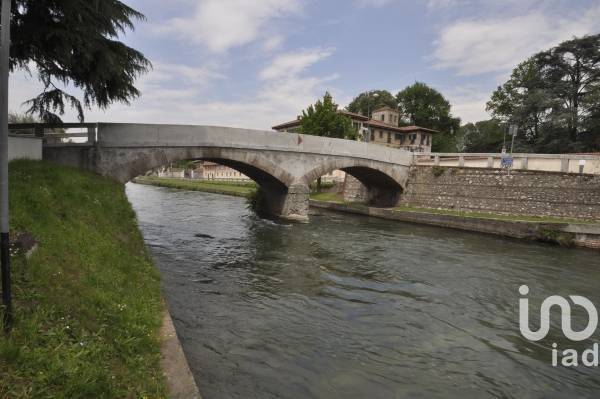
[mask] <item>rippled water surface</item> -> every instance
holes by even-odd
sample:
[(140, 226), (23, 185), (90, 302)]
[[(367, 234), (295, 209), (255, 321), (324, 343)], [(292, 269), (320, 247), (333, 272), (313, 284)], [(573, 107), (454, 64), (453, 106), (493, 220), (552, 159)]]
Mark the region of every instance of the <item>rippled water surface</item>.
[[(559, 317), (554, 318), (550, 336), (535, 344), (521, 337), (518, 326), (518, 286), (529, 284), (532, 309), (538, 309), (541, 300), (550, 295), (584, 295), (600, 307), (600, 256), (590, 251), (565, 249), (443, 229), (319, 211), (311, 214), (311, 224), (284, 225), (258, 219), (247, 210), (243, 199), (212, 194), (129, 184), (126, 190), (137, 213), (145, 239), (161, 271), (166, 297), (191, 367), (204, 398), (426, 398), (503, 397), (526, 398), (559, 397), (598, 397), (600, 390), (600, 369), (551, 367), (551, 343), (558, 342), (560, 347), (586, 348), (600, 341), (598, 334), (581, 343), (570, 343), (562, 337)], [(586, 324), (583, 315), (577, 314), (575, 327)], [(533, 310), (532, 329), (540, 318)]]

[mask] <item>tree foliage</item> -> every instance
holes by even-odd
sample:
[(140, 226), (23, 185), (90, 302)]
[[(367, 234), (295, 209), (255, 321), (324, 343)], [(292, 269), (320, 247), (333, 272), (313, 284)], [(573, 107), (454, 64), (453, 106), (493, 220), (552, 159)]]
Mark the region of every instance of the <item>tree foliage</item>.
[(456, 144), (456, 151), (463, 152), (497, 153), (501, 151), (504, 145), (506, 126), (496, 119), (492, 119), (473, 123), (469, 123), (465, 125), (461, 126), (457, 134)]
[(329, 137), (350, 139), (355, 140), (357, 132), (353, 127), (350, 119), (338, 112), (338, 105), (334, 103), (332, 96), (327, 91), (322, 100), (320, 99), (313, 105), (309, 105), (307, 109), (302, 112), (301, 121), (301, 130), (303, 134)]
[(458, 129), (460, 125), (460, 119), (456, 118), (451, 115), (451, 105), (440, 92), (424, 83), (420, 82), (416, 82), (398, 93), (396, 98), (403, 116), (406, 119), (412, 124), (432, 129), (438, 130), (443, 133), (450, 133)]
[[(84, 109), (94, 106), (104, 109), (114, 102), (128, 103), (141, 94), (134, 84), (137, 77), (149, 70), (150, 62), (138, 51), (127, 46), (118, 40), (120, 35), (133, 28), (133, 20), (143, 20), (145, 16), (117, 0), (12, 0), (12, 36), (10, 56), (10, 71), (20, 69), (36, 73), (44, 88), (42, 93), (28, 101), (28, 113), (38, 115), (43, 121), (58, 122), (67, 105), (76, 109), (80, 121), (84, 120)], [(73, 87), (81, 93), (80, 98), (75, 94), (65, 91), (63, 87)]]
[(396, 98), (387, 90), (372, 90), (374, 91), (365, 92), (360, 94), (352, 100), (352, 101), (346, 108), (349, 112), (358, 113), (369, 117), (370, 118), (373, 111), (384, 106), (389, 106), (395, 109), (397, 106)]
[(496, 90), (487, 104), (487, 108), (495, 118), (518, 125), (522, 133), (518, 140), (519, 144), (524, 150), (542, 152), (596, 151), (600, 149), (600, 69), (600, 35), (593, 35), (566, 41), (553, 48), (536, 54), (516, 67), (509, 80)]
[(460, 118), (453, 117), (451, 113), (451, 106), (449, 102), (440, 92), (424, 83), (420, 82), (416, 82), (398, 93), (396, 97), (403, 118), (410, 124), (436, 130), (441, 132), (435, 135), (432, 146), (432, 151), (445, 152), (451, 152), (456, 151), (456, 139), (455, 135), (460, 125)]

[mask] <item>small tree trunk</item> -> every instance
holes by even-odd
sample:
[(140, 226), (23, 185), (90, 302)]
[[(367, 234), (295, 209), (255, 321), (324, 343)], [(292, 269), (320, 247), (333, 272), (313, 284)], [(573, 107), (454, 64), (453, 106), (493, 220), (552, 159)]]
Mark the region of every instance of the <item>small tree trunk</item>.
[(317, 184), (316, 189), (317, 193), (321, 192), (322, 178), (323, 177), (318, 177), (317, 180)]

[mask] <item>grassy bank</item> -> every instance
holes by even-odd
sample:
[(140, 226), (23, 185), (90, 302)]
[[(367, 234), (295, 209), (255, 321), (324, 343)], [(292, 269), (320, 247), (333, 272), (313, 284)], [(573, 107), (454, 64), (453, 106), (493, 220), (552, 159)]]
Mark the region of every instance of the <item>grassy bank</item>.
[(12, 236), (25, 231), (32, 233), (39, 242), (39, 248), (29, 260), (19, 254), (13, 257), (14, 328), (10, 336), (0, 335), (0, 398), (157, 398), (166, 396), (160, 364), (159, 326), (162, 307), (159, 276), (147, 253), (136, 223), (135, 215), (125, 195), (123, 186), (95, 175), (36, 161), (17, 161), (10, 164), (10, 203)]
[(172, 178), (162, 178), (150, 176), (144, 176), (133, 179), (136, 183), (153, 185), (163, 187), (206, 192), (244, 197), (249, 197), (256, 189), (256, 185), (253, 181), (247, 182), (243, 182), (237, 181), (233, 182), (221, 181), (187, 180)]
[(538, 216), (516, 215), (496, 214), (492, 213), (478, 212), (458, 211), (443, 209), (420, 208), (416, 207), (401, 206), (393, 209), (399, 211), (429, 213), (454, 216), (470, 218), (476, 218), (500, 220), (513, 221), (522, 221), (538, 223), (556, 223), (579, 224), (596, 224), (599, 222), (590, 220), (554, 217)]

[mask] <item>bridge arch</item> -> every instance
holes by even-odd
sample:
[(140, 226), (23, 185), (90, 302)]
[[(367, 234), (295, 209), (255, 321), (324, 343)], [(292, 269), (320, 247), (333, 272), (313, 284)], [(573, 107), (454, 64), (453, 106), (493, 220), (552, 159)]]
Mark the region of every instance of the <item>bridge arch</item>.
[(397, 204), (408, 180), (408, 170), (394, 165), (388, 165), (360, 159), (349, 160), (345, 159), (334, 159), (323, 163), (315, 167), (306, 173), (301, 179), (304, 184), (308, 185), (318, 178), (335, 170), (341, 170), (355, 178), (367, 188), (369, 204), (382, 207), (392, 207)]
[(265, 209), (268, 213), (294, 220), (306, 220), (308, 212), (308, 189), (295, 184), (296, 179), (282, 167), (269, 159), (265, 154), (258, 151), (229, 148), (207, 147), (168, 147), (147, 149), (140, 151), (136, 148), (108, 148), (103, 150), (96, 161), (102, 173), (125, 183), (158, 167), (185, 160), (204, 160), (222, 164), (238, 171), (255, 181), (264, 193)]

